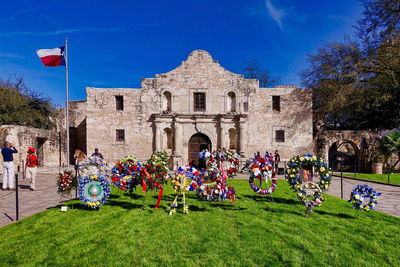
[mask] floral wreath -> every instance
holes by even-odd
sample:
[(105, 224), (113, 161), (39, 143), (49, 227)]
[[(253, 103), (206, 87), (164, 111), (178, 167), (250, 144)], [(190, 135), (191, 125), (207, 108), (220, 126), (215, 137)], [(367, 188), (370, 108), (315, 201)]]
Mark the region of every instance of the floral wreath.
[(135, 157), (131, 156), (125, 156), (116, 163), (112, 170), (112, 175), (111, 179), (114, 186), (124, 191), (128, 189), (132, 190), (141, 183), (140, 178), (141, 169), (141, 165), (139, 161)]
[(185, 200), (185, 191), (194, 191), (197, 185), (196, 178), (199, 173), (195, 168), (189, 165), (179, 167), (171, 177), (171, 183), (176, 194), (173, 202), (171, 205), (169, 216), (175, 213), (178, 205), (177, 199), (181, 193), (183, 196), (183, 213), (188, 214), (188, 209), (189, 211), (188, 205)]
[[(159, 184), (163, 184), (167, 182), (168, 178), (167, 173), (168, 175), (168, 155), (164, 152), (155, 152), (151, 157), (146, 164), (143, 164), (141, 173), (143, 181), (144, 191), (146, 191), (147, 186), (151, 190), (155, 189), (160, 188)], [(147, 176), (144, 170), (145, 170), (150, 174), (151, 178)]]
[[(358, 184), (357, 185), (352, 191), (350, 195), (350, 200), (348, 200), (352, 205), (353, 203), (353, 209), (358, 209), (362, 211), (367, 211), (375, 209), (375, 207), (378, 203), (377, 201), (381, 195), (381, 193), (377, 193), (373, 188), (367, 185), (362, 186)], [(368, 203), (366, 205), (363, 201), (367, 199), (369, 199)]]
[[(327, 165), (322, 156), (318, 156), (311, 154), (306, 154), (300, 155), (294, 157), (288, 162), (286, 170), (286, 178), (288, 181), (290, 186), (296, 191), (298, 196), (302, 202), (306, 204), (306, 206), (312, 210), (312, 207), (321, 205), (322, 201), (326, 200), (326, 197), (323, 196), (323, 192), (327, 191), (332, 180), (330, 168)], [(309, 167), (315, 167), (320, 176), (320, 180), (318, 183), (308, 182), (304, 182), (300, 176), (299, 172), (301, 168), (306, 168)]]
[(231, 202), (236, 201), (236, 192), (234, 188), (227, 186), (227, 178), (232, 178), (237, 174), (239, 163), (239, 155), (232, 151), (222, 148), (214, 151), (207, 160), (207, 167), (197, 178), (197, 192), (200, 197), (204, 200), (208, 200), (216, 202), (225, 200), (225, 199), (229, 198)]
[[(257, 193), (263, 195), (272, 194), (270, 193), (274, 192), (277, 186), (276, 172), (272, 171), (273, 167), (273, 159), (267, 151), (264, 158), (260, 157), (253, 159), (253, 162), (250, 167), (250, 172), (249, 183), (251, 188)], [(258, 188), (255, 184), (254, 179), (256, 178), (262, 180), (264, 177), (266, 184), (270, 178), (272, 185), (268, 189)]]
[(79, 168), (79, 181), (78, 192), (81, 202), (85, 205), (94, 209), (98, 208), (106, 202), (110, 194), (111, 189), (110, 184), (107, 180), (107, 172), (109, 169), (104, 160), (98, 157), (90, 157), (85, 159), (83, 163)]
[(237, 175), (238, 170), (239, 166), (239, 160), (240, 156), (236, 153), (228, 149), (227, 151), (225, 148), (219, 148), (213, 152), (207, 160), (207, 168), (211, 179), (217, 179), (222, 170), (218, 167), (222, 167), (222, 166), (218, 166), (218, 163), (222, 164), (224, 169), (226, 169), (226, 172), (227, 178), (232, 178)]
[(60, 173), (58, 179), (57, 184), (58, 188), (57, 193), (63, 195), (69, 195), (71, 192), (71, 190), (77, 187), (77, 177), (73, 176), (71, 171), (64, 170), (63, 173)]
[(143, 188), (143, 191), (145, 194), (148, 186), (150, 190), (159, 189), (159, 193), (157, 203), (155, 208), (158, 209), (161, 199), (163, 192), (163, 185), (167, 182), (169, 177), (168, 174), (168, 155), (164, 152), (155, 152), (147, 162), (147, 164), (144, 164), (141, 169), (142, 184)]

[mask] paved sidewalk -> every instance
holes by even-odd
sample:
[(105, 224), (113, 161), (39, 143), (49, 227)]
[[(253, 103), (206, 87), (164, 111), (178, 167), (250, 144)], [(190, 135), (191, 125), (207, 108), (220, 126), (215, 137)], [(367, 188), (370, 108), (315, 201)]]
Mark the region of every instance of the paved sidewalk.
[[(18, 181), (19, 185), (19, 220), (37, 213), (57, 205), (62, 201), (68, 200), (70, 198), (63, 197), (61, 198), (57, 193), (57, 178), (59, 171), (59, 167), (39, 167), (36, 182), (36, 191), (31, 191), (29, 188), (29, 181), (22, 179), (22, 173), (19, 173), (19, 177)], [(15, 204), (16, 202), (16, 192), (4, 191), (0, 190), (0, 227), (14, 222), (16, 218)], [(75, 193), (71, 192), (71, 197), (75, 197)], [(2, 174), (0, 180), (2, 183)]]
[[(400, 217), (400, 187), (380, 184), (368, 181), (362, 181), (347, 179), (343, 178), (343, 196), (344, 200), (349, 200), (351, 191), (355, 188), (357, 184), (363, 185), (366, 184), (374, 188), (375, 191), (382, 194), (376, 206), (376, 210), (382, 212), (398, 217)], [(332, 181), (328, 193), (329, 194), (336, 197), (341, 197), (341, 192), (340, 177), (332, 177)], [(351, 207), (350, 203), (347, 204)]]

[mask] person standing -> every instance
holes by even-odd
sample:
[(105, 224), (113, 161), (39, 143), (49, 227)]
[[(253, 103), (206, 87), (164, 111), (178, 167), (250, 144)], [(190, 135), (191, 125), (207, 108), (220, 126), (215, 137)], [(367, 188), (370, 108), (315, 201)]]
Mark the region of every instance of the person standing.
[(280, 160), (280, 156), (278, 150), (275, 150), (275, 152), (274, 159), (275, 157), (274, 164), (275, 170), (278, 174), (278, 169)]
[(13, 146), (10, 142), (6, 141), (2, 150), (1, 151), (3, 158), (3, 184), (2, 191), (6, 190), (15, 191), (14, 178), (14, 170), (13, 153), (18, 153), (17, 149)]
[(34, 191), (35, 189), (35, 185), (37, 169), (38, 162), (37, 161), (37, 156), (33, 153), (35, 153), (35, 148), (31, 147), (28, 147), (28, 152), (27, 150), (28, 156), (27, 154), (25, 169), (26, 177), (30, 183), (30, 190)]
[(207, 158), (208, 158), (212, 155), (211, 154), (208, 150), (207, 148), (205, 151), (204, 157), (206, 162)]
[(75, 164), (75, 173), (76, 177), (78, 177), (78, 173), (79, 167), (84, 161), (86, 157), (85, 153), (81, 150), (80, 149), (76, 149), (74, 154)]
[(99, 153), (99, 149), (97, 148), (95, 148), (95, 153), (92, 154), (92, 157), (98, 157), (102, 159), (103, 159), (103, 157), (101, 153)]
[(204, 156), (205, 158), (205, 151), (204, 149), (200, 151), (198, 155), (199, 157), (199, 168), (201, 169), (205, 167)]

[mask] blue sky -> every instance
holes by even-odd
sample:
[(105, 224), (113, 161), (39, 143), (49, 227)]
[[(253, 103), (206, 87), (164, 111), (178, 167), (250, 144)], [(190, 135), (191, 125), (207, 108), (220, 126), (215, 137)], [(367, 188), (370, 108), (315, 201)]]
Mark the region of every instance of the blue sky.
[(141, 78), (152, 78), (155, 74), (168, 72), (182, 63), (193, 49), (206, 49), (223, 67), (238, 74), (246, 61), (256, 59), (274, 76), (280, 76), (280, 83), (289, 85), (300, 84), (299, 72), (307, 66), (307, 54), (314, 53), (321, 44), (333, 41), (343, 41), (345, 34), (352, 35), (354, 31), (352, 27), (361, 16), (362, 6), (358, 1), (352, 0), (231, 0), (133, 1), (123, 0), (107, 1), (59, 1), (55, 0), (39, 1), (8, 1), (2, 4), (2, 15), (0, 19), (0, 77), (4, 79), (16, 76), (23, 76), (27, 86), (51, 98), (53, 103), (64, 107), (65, 97), (65, 72), (64, 67), (51, 68), (43, 66), (35, 51), (39, 49), (62, 46), (68, 36), (69, 78), (70, 100), (85, 99), (85, 86), (139, 88)]

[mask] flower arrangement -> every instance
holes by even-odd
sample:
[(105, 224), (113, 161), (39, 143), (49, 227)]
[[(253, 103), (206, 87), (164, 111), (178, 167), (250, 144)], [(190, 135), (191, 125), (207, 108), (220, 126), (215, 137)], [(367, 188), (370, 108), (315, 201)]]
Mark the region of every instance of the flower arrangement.
[(197, 193), (203, 200), (207, 200), (216, 202), (225, 200), (226, 198), (230, 198), (231, 202), (236, 201), (236, 192), (234, 188), (227, 186), (227, 178), (232, 178), (237, 174), (239, 163), (239, 155), (229, 150), (223, 149), (218, 149), (213, 152), (208, 159), (207, 163), (207, 167), (202, 173), (197, 176)]
[(107, 180), (107, 175), (109, 169), (105, 161), (98, 157), (90, 157), (85, 159), (83, 163), (79, 168), (79, 181), (78, 192), (81, 202), (85, 205), (94, 209), (98, 208), (106, 202), (110, 194), (111, 189), (110, 184)]
[[(147, 163), (142, 166), (141, 175), (143, 180), (143, 184), (144, 188), (148, 188), (151, 190), (155, 189), (159, 189), (161, 185), (166, 183), (168, 179), (168, 155), (163, 152), (155, 152), (151, 157), (147, 162)], [(145, 171), (145, 169), (150, 176), (149, 178)]]
[(141, 165), (139, 161), (135, 157), (131, 156), (126, 156), (116, 162), (115, 166), (111, 169), (112, 173), (111, 179), (114, 186), (124, 191), (128, 189), (132, 190), (141, 183), (140, 177), (141, 171)]
[(157, 203), (155, 208), (158, 209), (161, 199), (163, 192), (163, 185), (167, 182), (169, 177), (168, 174), (168, 155), (164, 152), (155, 152), (151, 157), (147, 162), (147, 163), (142, 166), (141, 172), (143, 191), (145, 194), (148, 187), (150, 190), (159, 189), (159, 193)]
[(367, 185), (362, 186), (358, 184), (357, 185), (352, 191), (350, 195), (350, 200), (348, 200), (352, 205), (353, 203), (353, 209), (358, 209), (362, 211), (369, 211), (375, 209), (375, 207), (378, 203), (377, 201), (381, 195), (381, 193), (377, 193), (373, 188)]
[[(273, 167), (273, 157), (270, 157), (267, 151), (264, 158), (260, 157), (253, 159), (253, 163), (250, 166), (250, 172), (249, 183), (251, 188), (257, 193), (263, 195), (272, 194), (270, 193), (274, 192), (277, 186), (276, 172), (272, 171)], [(255, 185), (254, 179), (259, 179), (260, 181), (264, 178), (266, 183), (268, 183), (268, 179), (272, 180), (271, 181), (271, 186), (267, 189), (260, 188)]]
[(228, 178), (232, 178), (237, 175), (238, 170), (239, 166), (239, 160), (240, 156), (236, 153), (228, 149), (227, 151), (225, 148), (219, 148), (212, 153), (208, 159), (207, 164), (208, 173), (209, 173), (211, 177), (216, 179), (216, 177), (221, 170), (221, 162), (224, 166), (222, 167), (226, 168), (226, 174)]
[(58, 191), (57, 189), (58, 194), (67, 195), (71, 194), (71, 190), (77, 187), (77, 177), (73, 176), (71, 171), (64, 170), (62, 174), (61, 172), (58, 177), (57, 186), (58, 184)]
[(195, 168), (189, 165), (179, 167), (177, 171), (171, 176), (171, 183), (176, 193), (176, 195), (170, 209), (170, 215), (174, 214), (178, 205), (177, 199), (181, 193), (183, 196), (183, 213), (188, 214), (188, 209), (189, 211), (188, 205), (185, 200), (185, 191), (193, 191), (196, 187), (196, 180), (195, 182), (196, 177), (199, 173)]
[[(297, 192), (297, 195), (301, 201), (309, 206), (320, 206), (322, 202), (327, 198), (323, 196), (323, 192), (327, 191), (332, 180), (330, 168), (327, 165), (323, 157), (310, 154), (305, 154), (293, 157), (287, 164), (285, 176), (288, 181), (289, 185)], [(320, 181), (316, 183), (309, 181), (304, 181), (300, 175), (300, 169), (309, 168), (313, 168), (317, 171), (320, 177)], [(309, 208), (312, 210), (312, 207)]]

